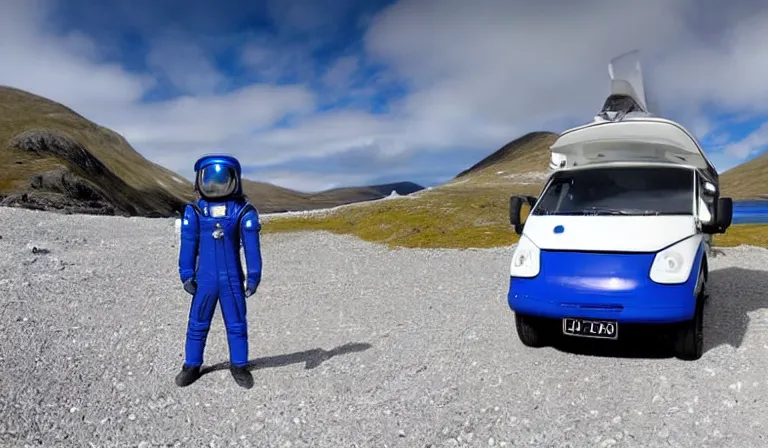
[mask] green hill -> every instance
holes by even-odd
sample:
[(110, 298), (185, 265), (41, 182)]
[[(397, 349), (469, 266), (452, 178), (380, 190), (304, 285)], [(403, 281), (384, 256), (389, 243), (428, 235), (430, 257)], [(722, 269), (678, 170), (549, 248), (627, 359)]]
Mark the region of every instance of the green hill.
[[(157, 217), (174, 216), (183, 203), (193, 198), (192, 184), (181, 176), (144, 158), (118, 133), (94, 123), (63, 105), (19, 89), (0, 86), (0, 205), (76, 213), (110, 214)], [(244, 181), (244, 190), (254, 204), (264, 213), (322, 208), (386, 197), (394, 190), (402, 195), (422, 189), (418, 185), (407, 182), (384, 185), (344, 188), (317, 193), (304, 193), (261, 182)]]
[(768, 199), (768, 152), (756, 158), (741, 164), (726, 171), (721, 174), (720, 179), (722, 194), (737, 199)]
[(545, 178), (550, 157), (548, 148), (558, 136), (548, 132), (533, 132), (514, 140), (444, 184), (412, 195), (394, 200), (358, 204), (318, 215), (282, 217), (268, 220), (264, 226), (265, 232), (313, 230), (325, 230), (337, 233), (357, 235), (365, 240), (386, 243), (393, 246), (416, 247), (488, 247), (511, 244), (516, 238), (508, 223), (508, 199), (513, 194), (538, 195)]
[(17, 89), (0, 86), (0, 186), (1, 204), (73, 212), (151, 216), (169, 216), (178, 208), (182, 201), (191, 197), (191, 187), (189, 182), (161, 167), (148, 161), (130, 147), (122, 136), (90, 121), (63, 105)]

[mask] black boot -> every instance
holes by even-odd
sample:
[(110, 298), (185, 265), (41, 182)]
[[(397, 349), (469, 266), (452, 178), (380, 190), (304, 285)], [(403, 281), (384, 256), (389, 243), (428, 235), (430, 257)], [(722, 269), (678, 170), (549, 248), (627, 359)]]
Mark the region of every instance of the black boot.
[(190, 385), (200, 377), (200, 367), (198, 366), (191, 367), (183, 364), (181, 371), (177, 375), (175, 379), (176, 385), (180, 387), (184, 387)]
[(248, 366), (242, 366), (240, 367), (232, 365), (230, 369), (232, 375), (238, 385), (246, 389), (250, 389), (254, 385), (254, 381), (251, 373), (248, 369)]

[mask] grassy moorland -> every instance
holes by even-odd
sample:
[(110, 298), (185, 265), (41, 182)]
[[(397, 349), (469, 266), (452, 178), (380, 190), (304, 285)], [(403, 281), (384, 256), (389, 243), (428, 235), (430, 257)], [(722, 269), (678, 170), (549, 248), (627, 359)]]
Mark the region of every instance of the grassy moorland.
[[(509, 196), (517, 194), (538, 195), (548, 168), (549, 147), (556, 138), (555, 134), (541, 132), (528, 134), (511, 142), (445, 184), (402, 198), (357, 204), (317, 214), (269, 218), (264, 224), (264, 233), (318, 230), (355, 235), (367, 241), (383, 243), (392, 247), (433, 248), (483, 248), (508, 245), (517, 241), (518, 237), (508, 223)], [(723, 174), (722, 179), (723, 194), (740, 199), (761, 197), (768, 189), (768, 157), (764, 156)], [(734, 246), (745, 244), (768, 247), (768, 225), (734, 225), (724, 234), (713, 237), (717, 246)]]
[(508, 196), (515, 194), (538, 194), (549, 162), (548, 146), (557, 138), (553, 133), (530, 133), (510, 143), (443, 185), (416, 193), (407, 197), (357, 204), (318, 214), (269, 218), (264, 224), (264, 233), (311, 230), (321, 230), (343, 234), (354, 234), (365, 240), (401, 247), (459, 248), (504, 246), (518, 240), (508, 223)]

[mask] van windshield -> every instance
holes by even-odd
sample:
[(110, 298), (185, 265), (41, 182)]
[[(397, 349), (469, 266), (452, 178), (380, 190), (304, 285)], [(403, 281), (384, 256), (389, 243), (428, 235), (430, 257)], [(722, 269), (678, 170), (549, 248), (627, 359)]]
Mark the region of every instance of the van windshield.
[(538, 215), (693, 215), (693, 170), (674, 167), (607, 167), (601, 168), (559, 172), (555, 174), (532, 214)]

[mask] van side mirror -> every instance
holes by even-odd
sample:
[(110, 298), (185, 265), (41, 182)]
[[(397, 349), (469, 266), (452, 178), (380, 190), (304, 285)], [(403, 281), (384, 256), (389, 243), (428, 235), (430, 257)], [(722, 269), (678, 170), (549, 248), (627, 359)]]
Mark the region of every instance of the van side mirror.
[(708, 234), (725, 233), (727, 229), (732, 223), (733, 207), (733, 203), (732, 198), (722, 197), (717, 200), (717, 205), (715, 211), (715, 216), (713, 222), (702, 226), (702, 231)]
[(732, 198), (724, 197), (726, 198), (719, 198), (718, 201), (715, 220), (717, 228), (717, 233), (724, 233), (731, 224), (732, 223), (733, 209), (733, 203)]
[(537, 197), (517, 195), (510, 198), (509, 210), (510, 224), (514, 226), (514, 230), (518, 235), (522, 234), (524, 225), (529, 213), (537, 201)]

